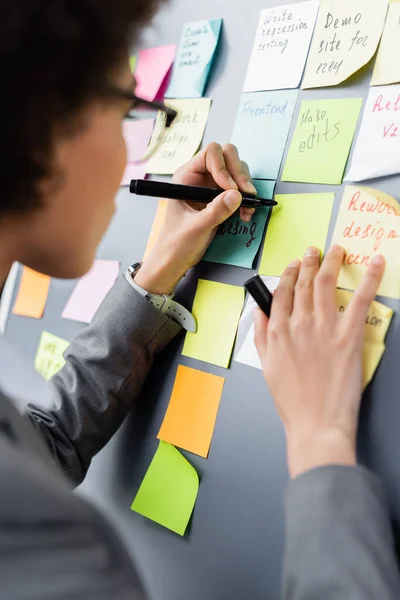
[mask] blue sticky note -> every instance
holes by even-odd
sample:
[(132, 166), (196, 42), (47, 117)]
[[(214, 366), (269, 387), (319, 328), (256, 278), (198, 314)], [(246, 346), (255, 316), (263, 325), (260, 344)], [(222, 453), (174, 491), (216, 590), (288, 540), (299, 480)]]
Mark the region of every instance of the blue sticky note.
[(298, 94), (298, 90), (283, 90), (281, 91), (246, 93), (242, 95), (231, 140), (238, 148), (241, 159), (247, 162), (252, 178), (269, 179), (277, 179), (289, 131)]
[(188, 23), (184, 25), (176, 57), (174, 62), (172, 76), (167, 90), (165, 94), (165, 98), (197, 98), (202, 97), (207, 81), (215, 52), (217, 47), (222, 25), (222, 18), (217, 19), (207, 20)]
[(204, 261), (227, 264), (251, 269), (256, 255), (261, 243), (270, 208), (258, 208), (255, 212), (250, 223), (245, 223), (241, 221), (239, 213), (237, 212), (220, 226), (215, 237), (203, 258)]

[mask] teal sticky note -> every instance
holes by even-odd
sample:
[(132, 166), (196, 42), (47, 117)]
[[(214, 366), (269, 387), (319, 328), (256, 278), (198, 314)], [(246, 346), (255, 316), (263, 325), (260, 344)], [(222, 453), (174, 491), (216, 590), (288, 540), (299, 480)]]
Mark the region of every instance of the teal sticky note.
[(241, 221), (239, 213), (236, 213), (220, 226), (214, 239), (203, 258), (206, 262), (213, 262), (239, 266), (251, 269), (258, 250), (260, 246), (270, 208), (258, 208), (255, 212), (250, 223), (245, 223)]
[(231, 140), (238, 148), (241, 159), (247, 162), (253, 178), (277, 180), (299, 90), (284, 90), (279, 91), (258, 92), (242, 94)]
[(222, 18), (217, 19), (207, 20), (188, 23), (184, 25), (178, 49), (174, 63), (172, 75), (168, 88), (165, 94), (165, 98), (197, 98), (202, 97), (210, 71), (215, 52), (217, 47), (222, 25)]

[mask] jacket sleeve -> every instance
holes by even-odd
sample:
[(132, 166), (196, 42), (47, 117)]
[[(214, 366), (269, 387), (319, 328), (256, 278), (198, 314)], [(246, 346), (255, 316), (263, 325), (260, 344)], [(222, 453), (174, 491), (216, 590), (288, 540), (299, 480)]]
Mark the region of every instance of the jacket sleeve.
[(143, 298), (121, 277), (106, 297), (90, 325), (71, 343), (64, 356), (67, 364), (48, 382), (52, 389), (52, 406), (28, 405), (28, 412), (32, 422), (45, 439), (55, 460), (76, 485), (84, 478), (93, 456), (106, 444), (122, 423), (140, 390), (153, 362), (155, 355), (165, 347), (182, 328)]
[(400, 598), (400, 581), (390, 523), (381, 485), (376, 476), (362, 467), (326, 466), (304, 473), (289, 484), (286, 500), (286, 543), (283, 599), (288, 600), (394, 600)]

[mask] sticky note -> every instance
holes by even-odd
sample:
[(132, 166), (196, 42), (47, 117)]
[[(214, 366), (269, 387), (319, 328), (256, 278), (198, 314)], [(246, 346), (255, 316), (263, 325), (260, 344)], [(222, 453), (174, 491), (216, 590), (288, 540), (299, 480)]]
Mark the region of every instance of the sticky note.
[(248, 93), (242, 95), (231, 139), (238, 149), (241, 157), (248, 164), (252, 178), (277, 179), (289, 131), (298, 94), (298, 90), (286, 90), (284, 91)]
[(304, 182), (326, 184), (341, 184), (343, 175), (352, 142), (362, 102), (362, 98), (347, 98), (343, 99), (313, 100), (303, 101), (282, 175), (282, 181)]
[(162, 100), (168, 83), (168, 80), (176, 51), (176, 45), (166, 45), (142, 50), (138, 53), (135, 72), (136, 87), (135, 94), (139, 97), (150, 101), (157, 100)]
[(192, 312), (197, 322), (197, 333), (187, 332), (183, 349), (183, 355), (227, 368), (229, 364), (244, 299), (244, 288), (200, 279), (198, 284)]
[(359, 132), (355, 145), (350, 166), (345, 179), (351, 181), (357, 181), (395, 174), (400, 172), (400, 85), (384, 86), (371, 88), (369, 92)]
[(37, 272), (25, 266), (23, 268), (18, 294), (12, 312), (17, 315), (26, 316), (34, 318), (42, 318), (47, 300), (50, 283), (50, 277)]
[(91, 270), (83, 277), (79, 280), (72, 293), (62, 313), (62, 317), (80, 322), (90, 323), (104, 298), (114, 284), (119, 274), (119, 262), (108, 260), (95, 260)]
[(184, 25), (173, 68), (171, 79), (165, 95), (168, 98), (198, 98), (202, 97), (207, 81), (215, 52), (218, 44), (222, 23), (222, 18), (205, 20), (188, 23)]
[(179, 365), (169, 405), (163, 422), (158, 434), (158, 438), (200, 456), (207, 458), (210, 446), (225, 378), (184, 366)]
[[(250, 294), (247, 294), (246, 302), (239, 324), (234, 353), (234, 360), (252, 367), (262, 369), (261, 363), (254, 341), (255, 329), (254, 325), (253, 312), (256, 307), (257, 309), (257, 304)], [(280, 281), (280, 277), (272, 277), (260, 276), (266, 286), (273, 295)]]
[(164, 224), (166, 211), (167, 207), (167, 200), (163, 199), (158, 200), (158, 205), (155, 217), (153, 222), (152, 227), (147, 243), (144, 255), (142, 260), (145, 260), (154, 246), (159, 236), (161, 231)]
[(165, 115), (159, 111), (150, 144), (150, 148), (157, 148), (146, 164), (146, 170), (148, 174), (172, 174), (181, 166), (190, 160), (196, 152), (201, 144), (211, 105), (211, 100), (206, 98), (184, 100), (166, 100), (165, 104), (177, 110), (178, 116), (168, 129), (164, 128)]
[[(364, 389), (372, 379), (384, 353), (385, 349), (385, 337), (389, 327), (393, 313), (392, 309), (379, 302), (373, 301), (369, 309), (365, 324), (365, 336), (363, 350), (363, 385)], [(338, 289), (336, 293), (338, 309), (340, 312), (344, 312), (350, 303), (353, 296), (352, 292)]]
[(182, 536), (184, 535), (194, 507), (198, 492), (199, 484), (199, 479), (196, 471), (175, 447), (164, 441), (160, 441), (157, 452), (154, 456), (131, 507), (132, 510), (150, 519)]
[(146, 164), (142, 160), (146, 155), (146, 151), (148, 147), (154, 126), (154, 119), (123, 121), (123, 133), (127, 149), (127, 164), (121, 184), (123, 186), (130, 184), (131, 179), (143, 179), (146, 174)]
[(346, 257), (339, 275), (338, 286), (348, 289), (354, 290), (358, 287), (367, 268), (375, 255), (382, 254), (386, 260), (386, 267), (384, 276), (377, 295), (387, 296), (393, 298), (400, 298), (400, 207), (396, 199), (376, 189), (356, 186), (346, 186), (342, 198), (332, 239), (332, 243), (342, 245), (346, 250)]
[(302, 88), (309, 88), (333, 86), (343, 82), (369, 62), (375, 53), (382, 33), (388, 6), (388, 0), (321, 0), (320, 7), (303, 81)]
[(307, 247), (314, 246), (320, 249), (322, 254), (325, 246), (334, 199), (334, 193), (313, 193), (311, 194), (290, 194), (274, 195), (279, 205), (273, 208), (266, 234), (259, 271), (260, 275), (280, 276), (289, 263), (298, 258), (302, 259)]
[(384, 29), (381, 40), (377, 56), (371, 81), (371, 85), (383, 85), (395, 83), (400, 83), (400, 62), (398, 58), (400, 55), (400, 0), (392, 0), (389, 6)]
[[(365, 324), (365, 339), (363, 349), (363, 385), (364, 389), (372, 379), (383, 355), (385, 350), (384, 340), (392, 318), (393, 310), (381, 303), (374, 301), (369, 309)], [(237, 340), (234, 357), (236, 361), (258, 369), (263, 369), (261, 364), (254, 341), (254, 326), (253, 311), (256, 306), (255, 301), (249, 296), (239, 324)], [(353, 296), (353, 292), (337, 288), (336, 297), (338, 311), (345, 312)], [(279, 283), (279, 278), (272, 278), (262, 277), (264, 282), (273, 294)]]
[(129, 62), (132, 73), (136, 72), (135, 71), (137, 60), (137, 59), (136, 55), (129, 57)]
[(253, 215), (251, 223), (245, 223), (241, 221), (239, 212), (237, 212), (226, 221), (220, 225), (214, 239), (204, 255), (203, 260), (210, 262), (220, 263), (234, 265), (251, 269), (256, 255), (259, 249), (269, 213), (270, 208), (258, 208)]
[(63, 354), (69, 345), (69, 341), (43, 330), (40, 340), (35, 359), (35, 368), (47, 381), (64, 366), (65, 362)]
[(299, 85), (303, 72), (318, 10), (318, 2), (313, 0), (264, 9), (261, 12), (244, 86), (244, 92), (267, 90), (295, 88)]

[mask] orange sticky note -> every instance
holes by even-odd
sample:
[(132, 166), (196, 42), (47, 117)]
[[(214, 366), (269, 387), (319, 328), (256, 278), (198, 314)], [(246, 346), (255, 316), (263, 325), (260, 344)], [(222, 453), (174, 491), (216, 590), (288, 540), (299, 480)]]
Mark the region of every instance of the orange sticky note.
[(14, 314), (36, 318), (42, 318), (47, 299), (50, 282), (50, 277), (37, 272), (27, 267), (23, 267), (23, 272), (17, 297), (13, 309)]
[(143, 258), (144, 261), (155, 244), (159, 235), (164, 224), (166, 211), (167, 207), (167, 200), (161, 199), (158, 203), (158, 207), (153, 223)]
[(163, 422), (158, 434), (158, 438), (203, 457), (207, 459), (225, 378), (184, 366), (179, 365), (169, 405)]

